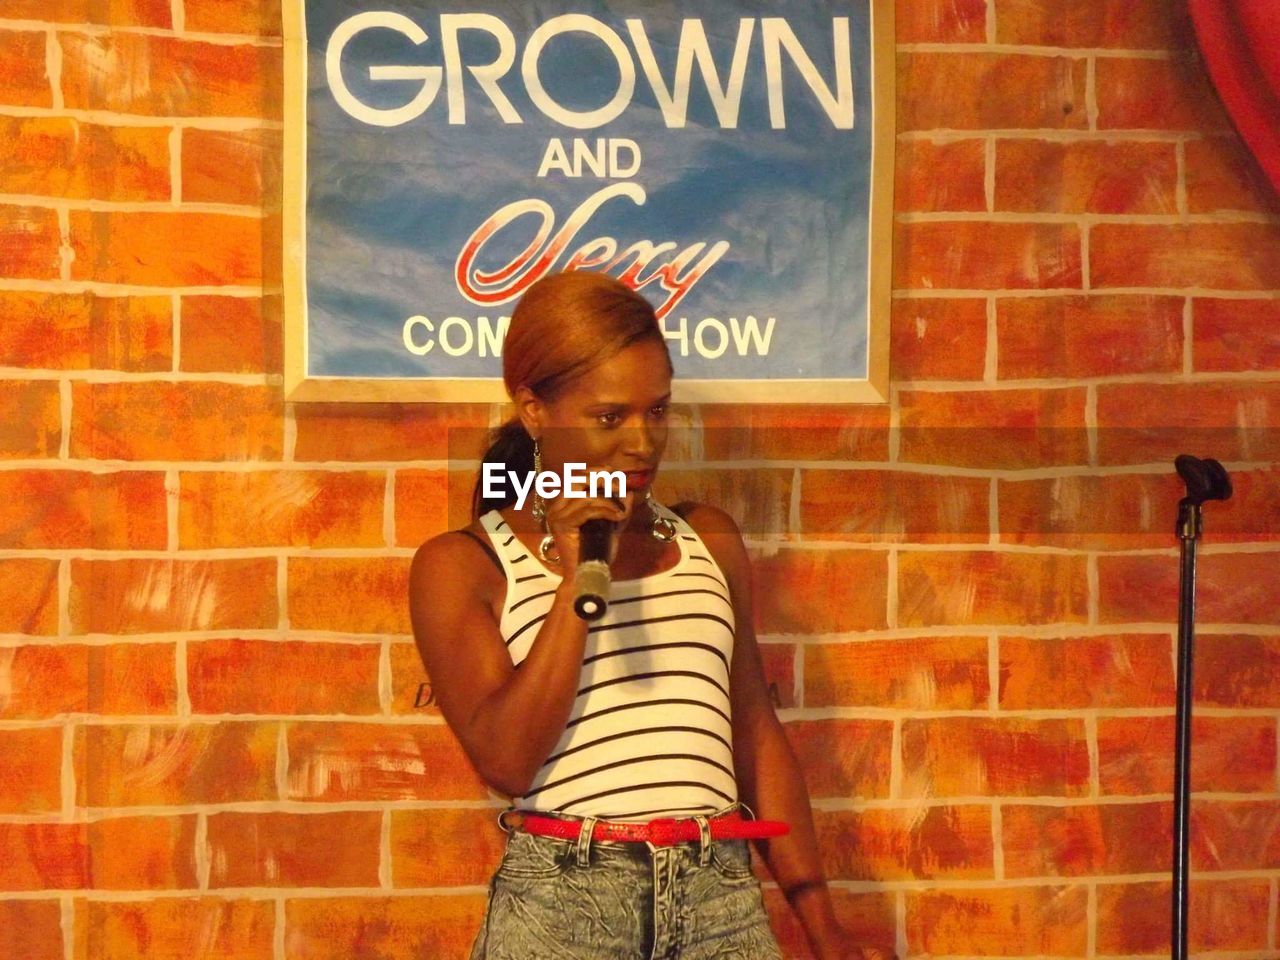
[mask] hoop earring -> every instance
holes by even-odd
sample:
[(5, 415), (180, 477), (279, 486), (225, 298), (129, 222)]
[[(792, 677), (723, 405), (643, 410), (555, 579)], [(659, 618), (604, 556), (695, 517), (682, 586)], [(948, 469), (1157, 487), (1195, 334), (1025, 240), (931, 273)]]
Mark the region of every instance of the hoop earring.
[(651, 530), (651, 535), (656, 539), (662, 542), (670, 542), (675, 538), (677, 531), (675, 524), (670, 520), (659, 515), (653, 500), (651, 490), (646, 490), (645, 501), (653, 519)]
[(539, 546), (539, 553), (543, 560), (554, 565), (560, 565), (560, 558), (558, 552), (555, 548), (555, 540), (554, 535), (547, 533), (541, 540)]

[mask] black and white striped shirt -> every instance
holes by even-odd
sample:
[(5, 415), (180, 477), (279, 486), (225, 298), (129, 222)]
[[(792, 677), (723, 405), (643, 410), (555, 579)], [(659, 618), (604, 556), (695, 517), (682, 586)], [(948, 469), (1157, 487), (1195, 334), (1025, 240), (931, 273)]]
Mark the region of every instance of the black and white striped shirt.
[[(716, 811), (738, 799), (733, 765), (729, 684), (735, 621), (725, 576), (697, 534), (678, 514), (655, 502), (658, 513), (675, 523), (681, 556), (675, 567), (644, 578), (613, 581), (607, 613), (589, 627), (576, 698), (565, 731), (525, 795), (512, 799), (516, 808), (633, 821)], [(523, 661), (551, 607), (561, 577), (528, 551), (495, 509), (480, 517), (507, 574), (507, 589), (500, 629), (516, 667)]]

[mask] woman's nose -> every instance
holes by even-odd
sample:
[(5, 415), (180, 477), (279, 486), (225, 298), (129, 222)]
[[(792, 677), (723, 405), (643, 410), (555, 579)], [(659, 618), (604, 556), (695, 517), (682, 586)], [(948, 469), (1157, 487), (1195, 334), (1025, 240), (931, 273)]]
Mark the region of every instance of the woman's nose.
[(635, 426), (628, 430), (624, 442), (624, 449), (626, 453), (647, 459), (651, 458), (658, 445), (658, 440), (654, 426), (648, 423), (639, 426)]

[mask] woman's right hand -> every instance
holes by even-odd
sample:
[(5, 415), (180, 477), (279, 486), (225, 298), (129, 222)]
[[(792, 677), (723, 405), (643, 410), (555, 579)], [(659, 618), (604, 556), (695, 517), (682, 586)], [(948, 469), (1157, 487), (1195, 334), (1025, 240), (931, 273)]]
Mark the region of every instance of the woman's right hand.
[(624, 500), (601, 497), (567, 498), (562, 496), (546, 500), (546, 520), (548, 528), (555, 539), (555, 550), (560, 559), (559, 570), (565, 581), (571, 581), (575, 572), (580, 550), (579, 528), (588, 520), (600, 518), (614, 522), (615, 528), (610, 563), (617, 548), (617, 532), (629, 517), (637, 500), (636, 494), (632, 490)]

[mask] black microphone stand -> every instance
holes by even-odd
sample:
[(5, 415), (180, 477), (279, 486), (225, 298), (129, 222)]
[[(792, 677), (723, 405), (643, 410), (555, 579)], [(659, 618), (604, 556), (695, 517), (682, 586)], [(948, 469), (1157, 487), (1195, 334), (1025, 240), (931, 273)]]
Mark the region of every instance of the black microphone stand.
[(1210, 500), (1227, 500), (1233, 490), (1227, 472), (1217, 460), (1203, 460), (1184, 454), (1175, 458), (1175, 468), (1186, 484), (1187, 494), (1179, 503), (1177, 531), (1181, 546), (1181, 559), (1176, 698), (1176, 733), (1172, 915), (1173, 923), (1172, 960), (1187, 960), (1190, 769), (1192, 694), (1192, 673), (1194, 654), (1196, 547), (1202, 531), (1201, 504)]

